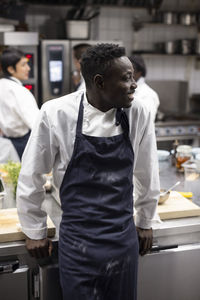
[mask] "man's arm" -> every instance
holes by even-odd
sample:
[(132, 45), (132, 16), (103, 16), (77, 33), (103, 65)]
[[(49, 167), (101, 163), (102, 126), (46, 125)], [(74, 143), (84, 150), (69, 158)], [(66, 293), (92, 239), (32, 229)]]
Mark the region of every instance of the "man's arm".
[(46, 257), (51, 256), (51, 255), (53, 248), (52, 242), (51, 240), (47, 238), (39, 240), (34, 240), (27, 237), (26, 238), (26, 247), (28, 251), (31, 256), (37, 258), (37, 259)]
[(136, 230), (138, 235), (139, 245), (139, 252), (142, 256), (146, 254), (151, 250), (153, 242), (153, 233), (152, 228), (148, 229), (143, 229), (136, 226)]
[(44, 185), (45, 181), (43, 174), (47, 174), (51, 171), (56, 153), (55, 141), (53, 139), (48, 120), (45, 111), (41, 111), (37, 120), (36, 125), (33, 130), (31, 136), (24, 153), (22, 161), (22, 165), (18, 181), (17, 194), (17, 206), (19, 218), (23, 231), (27, 237), (26, 244), (27, 249), (31, 255), (37, 258), (48, 256), (52, 250), (52, 243), (47, 238), (46, 212), (41, 209), (42, 202), (44, 201), (45, 195)]
[(151, 113), (145, 112), (148, 113), (145, 120), (145, 126), (141, 137), (139, 141), (138, 152), (137, 150), (134, 172), (135, 206), (136, 214), (135, 218), (136, 228), (138, 235), (140, 250), (140, 254), (143, 255), (150, 251), (152, 247), (153, 239), (152, 225), (152, 221), (155, 217), (157, 205), (160, 192), (159, 173), (159, 169), (157, 155), (157, 150), (155, 132), (154, 124)]

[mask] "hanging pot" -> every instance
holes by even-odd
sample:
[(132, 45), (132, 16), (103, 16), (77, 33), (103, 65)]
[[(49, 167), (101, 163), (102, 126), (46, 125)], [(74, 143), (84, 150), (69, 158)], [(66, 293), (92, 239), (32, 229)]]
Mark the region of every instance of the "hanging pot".
[(178, 18), (177, 19), (177, 14), (173, 12), (164, 12), (163, 15), (163, 23), (166, 24), (170, 25), (173, 24), (177, 24)]
[(179, 50), (181, 54), (186, 55), (191, 54), (193, 51), (193, 40), (187, 39), (182, 39), (184, 40), (180, 40), (179, 43)]
[(196, 14), (194, 13), (181, 13), (179, 16), (179, 22), (180, 24), (189, 26), (190, 25), (195, 25), (196, 23)]
[(177, 53), (177, 41), (166, 41), (168, 42), (156, 43), (156, 51), (159, 53), (169, 54), (173, 54)]

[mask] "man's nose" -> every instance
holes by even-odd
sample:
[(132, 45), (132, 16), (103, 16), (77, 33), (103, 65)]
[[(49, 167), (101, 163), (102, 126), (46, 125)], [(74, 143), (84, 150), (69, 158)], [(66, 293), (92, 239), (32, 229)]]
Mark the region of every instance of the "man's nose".
[(138, 88), (137, 87), (137, 85), (135, 79), (133, 79), (131, 84), (131, 88), (134, 89)]

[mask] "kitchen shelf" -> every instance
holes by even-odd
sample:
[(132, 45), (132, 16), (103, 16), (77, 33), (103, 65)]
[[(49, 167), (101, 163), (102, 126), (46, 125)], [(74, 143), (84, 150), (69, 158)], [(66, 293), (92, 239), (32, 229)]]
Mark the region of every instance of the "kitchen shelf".
[[(143, 56), (169, 56), (167, 57), (171, 56), (171, 57), (176, 56), (187, 57), (185, 58), (189, 57), (187, 58), (194, 57), (200, 57), (200, 54), (187, 54), (189, 55), (181, 54), (173, 54), (157, 53), (141, 53), (137, 52), (137, 54), (139, 54)], [(136, 54), (134, 51), (132, 52)]]
[(178, 23), (174, 24), (169, 24), (154, 22), (144, 22), (143, 24), (147, 26), (149, 25), (152, 26), (161, 26), (172, 27), (176, 26), (174, 27), (181, 27), (188, 28), (195, 27), (195, 28), (199, 26), (200, 26), (200, 24), (193, 24), (189, 25), (179, 24)]

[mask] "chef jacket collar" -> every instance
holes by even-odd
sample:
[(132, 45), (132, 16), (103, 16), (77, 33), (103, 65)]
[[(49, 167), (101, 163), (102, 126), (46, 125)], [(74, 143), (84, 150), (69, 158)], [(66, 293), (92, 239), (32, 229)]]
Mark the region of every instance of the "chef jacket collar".
[(22, 82), (18, 79), (15, 77), (11, 76), (7, 78), (10, 79), (21, 85), (22, 85)]

